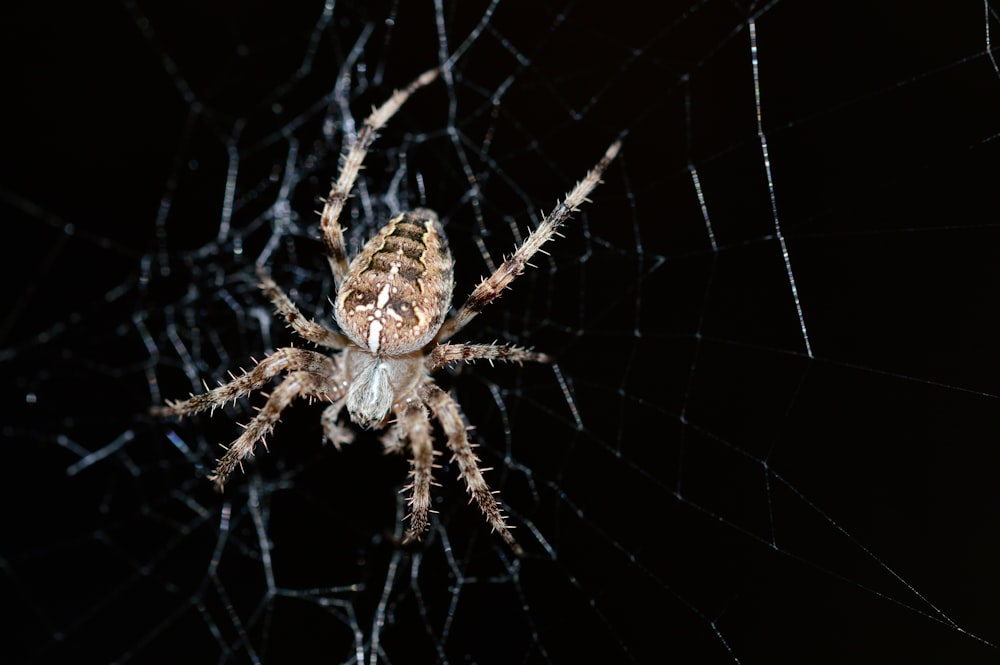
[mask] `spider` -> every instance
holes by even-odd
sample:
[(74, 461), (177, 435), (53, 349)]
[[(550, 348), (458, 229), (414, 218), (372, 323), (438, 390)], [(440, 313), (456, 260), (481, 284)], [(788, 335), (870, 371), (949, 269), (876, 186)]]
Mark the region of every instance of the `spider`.
[(298, 397), (330, 401), (320, 417), (325, 437), (337, 447), (353, 440), (353, 431), (339, 420), (345, 407), (351, 421), (363, 428), (388, 429), (382, 440), (387, 452), (410, 453), (408, 526), (403, 543), (418, 541), (429, 527), (430, 491), (435, 455), (431, 417), (438, 421), (461, 478), (490, 525), (519, 556), (522, 552), (486, 479), (469, 439), (461, 406), (432, 380), (432, 373), (452, 363), (473, 360), (550, 363), (549, 356), (513, 345), (451, 343), (447, 342), (504, 291), (596, 186), (620, 147), (620, 140), (612, 144), (601, 159), (494, 273), (484, 278), (454, 315), (448, 318), (453, 288), (453, 259), (440, 221), (433, 211), (419, 207), (388, 221), (348, 264), (342, 227), (337, 222), (376, 134), (414, 92), (438, 78), (438, 69), (427, 71), (372, 111), (342, 158), (342, 167), (322, 210), (320, 227), (335, 285), (334, 316), (339, 332), (305, 317), (261, 265), (258, 269), (260, 287), (277, 312), (302, 339), (329, 350), (329, 354), (302, 348), (280, 348), (231, 381), (202, 394), (154, 408), (155, 414), (179, 417), (215, 409), (250, 394), (281, 373), (285, 375), (259, 411), (221, 457), (209, 478), (221, 492), (231, 473), (273, 429), (282, 412)]

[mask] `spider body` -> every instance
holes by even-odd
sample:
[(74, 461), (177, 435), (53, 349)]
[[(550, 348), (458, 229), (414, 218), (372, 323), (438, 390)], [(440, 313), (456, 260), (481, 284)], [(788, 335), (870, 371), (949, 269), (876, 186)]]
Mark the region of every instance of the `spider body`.
[(434, 457), (432, 417), (440, 424), (454, 463), (470, 494), (490, 524), (517, 554), (521, 553), (497, 501), (484, 478), (467, 432), (468, 426), (457, 402), (433, 382), (432, 373), (451, 363), (487, 360), (549, 362), (547, 355), (512, 345), (450, 343), (446, 342), (499, 295), (526, 267), (530, 258), (549, 240), (596, 186), (621, 145), (613, 142), (600, 161), (493, 274), (484, 279), (449, 319), (453, 286), (453, 261), (441, 223), (433, 210), (415, 209), (388, 221), (349, 264), (338, 218), (376, 133), (413, 92), (434, 80), (439, 72), (431, 69), (373, 111), (344, 155), (341, 171), (322, 212), (320, 226), (337, 289), (333, 309), (339, 332), (306, 318), (262, 266), (257, 267), (262, 290), (277, 312), (299, 336), (331, 353), (291, 347), (276, 349), (252, 370), (210, 391), (152, 409), (156, 414), (182, 416), (215, 409), (255, 391), (279, 375), (285, 375), (241, 435), (228, 448), (210, 477), (221, 491), (230, 475), (274, 427), (283, 411), (297, 398), (330, 402), (320, 417), (325, 437), (336, 446), (352, 441), (354, 432), (339, 419), (345, 408), (351, 421), (365, 428), (386, 429), (382, 442), (388, 452), (410, 453), (410, 521), (404, 541), (419, 540), (427, 528)]
[(346, 405), (352, 421), (366, 427), (375, 426), (383, 420), (400, 395), (412, 395), (423, 368), (421, 354), (413, 355), (432, 340), (445, 320), (453, 288), (453, 263), (446, 239), (437, 216), (432, 210), (418, 209), (401, 215), (388, 222), (363, 248), (350, 265), (347, 278), (341, 285), (335, 300), (334, 317), (343, 332), (356, 346), (346, 358), (346, 370), (349, 386)]

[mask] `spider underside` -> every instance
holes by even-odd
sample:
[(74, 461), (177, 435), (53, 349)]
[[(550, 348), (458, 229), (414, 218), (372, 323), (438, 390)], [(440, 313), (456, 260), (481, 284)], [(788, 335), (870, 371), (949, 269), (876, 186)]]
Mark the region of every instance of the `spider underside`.
[(586, 199), (621, 146), (613, 142), (597, 165), (566, 196), (503, 264), (477, 286), (455, 314), (447, 319), (453, 288), (453, 260), (441, 225), (434, 211), (418, 208), (388, 221), (349, 264), (339, 217), (376, 133), (414, 92), (437, 78), (436, 68), (423, 74), (372, 112), (343, 157), (341, 170), (321, 214), (321, 229), (336, 288), (334, 316), (341, 332), (306, 318), (262, 266), (258, 270), (262, 290), (279, 314), (300, 337), (333, 353), (288, 347), (275, 350), (248, 372), (202, 394), (154, 408), (158, 415), (183, 416), (213, 410), (255, 391), (280, 374), (285, 375), (241, 435), (227, 449), (210, 478), (221, 492), (230, 474), (273, 429), (282, 412), (297, 398), (318, 399), (330, 402), (320, 416), (325, 437), (337, 447), (352, 440), (355, 433), (338, 418), (345, 407), (351, 421), (366, 428), (388, 428), (382, 439), (387, 451), (410, 453), (409, 522), (404, 542), (419, 540), (427, 528), (434, 457), (432, 417), (439, 422), (462, 480), (492, 528), (520, 555), (504, 514), (484, 478), (469, 438), (460, 405), (431, 379), (435, 371), (453, 362), (481, 360), (549, 362), (546, 355), (512, 345), (450, 343), (446, 342), (498, 296), (523, 271), (530, 259)]

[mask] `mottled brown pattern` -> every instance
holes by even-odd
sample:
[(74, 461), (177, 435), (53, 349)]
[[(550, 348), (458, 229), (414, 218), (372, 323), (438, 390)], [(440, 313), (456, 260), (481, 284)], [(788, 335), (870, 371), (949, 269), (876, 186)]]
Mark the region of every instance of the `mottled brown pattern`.
[(403, 542), (419, 540), (430, 526), (430, 496), (435, 466), (432, 417), (440, 423), (455, 465), (471, 496), (491, 526), (519, 557), (523, 551), (513, 538), (505, 514), (486, 481), (469, 437), (467, 424), (458, 402), (434, 384), (432, 373), (450, 363), (475, 361), (550, 362), (546, 355), (511, 345), (442, 343), (460, 330), (520, 275), (531, 258), (599, 183), (601, 175), (621, 147), (614, 142), (601, 160), (496, 272), (483, 280), (452, 319), (444, 320), (451, 305), (454, 266), (443, 229), (434, 211), (419, 208), (389, 221), (348, 266), (339, 216), (374, 135), (414, 91), (437, 79), (437, 70), (427, 72), (371, 113), (344, 157), (341, 172), (330, 193), (320, 224), (337, 291), (334, 314), (342, 334), (304, 316), (264, 269), (260, 269), (261, 288), (279, 316), (303, 339), (330, 350), (330, 355), (298, 348), (279, 348), (251, 370), (212, 390), (153, 410), (155, 414), (181, 416), (210, 411), (252, 393), (280, 375), (284, 375), (262, 407), (224, 454), (210, 478), (221, 491), (231, 474), (274, 427), (284, 409), (299, 398), (329, 401), (320, 418), (325, 436), (337, 447), (355, 438), (349, 423), (339, 420), (345, 408), (352, 422), (366, 428), (389, 428), (382, 439), (387, 452), (410, 453), (410, 523)]
[(397, 355), (420, 349), (432, 339), (444, 320), (450, 305), (453, 286), (453, 262), (441, 224), (433, 210), (420, 209), (400, 215), (389, 222), (363, 248), (353, 261), (336, 300), (335, 317), (342, 330), (357, 345), (379, 355)]

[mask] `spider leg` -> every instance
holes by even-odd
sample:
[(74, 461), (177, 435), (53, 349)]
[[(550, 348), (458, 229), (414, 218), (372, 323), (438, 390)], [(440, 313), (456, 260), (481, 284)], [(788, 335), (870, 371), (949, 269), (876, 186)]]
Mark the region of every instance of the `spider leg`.
[(385, 432), (380, 438), (385, 454), (401, 454), (405, 452), (406, 444), (397, 419), (391, 422)]
[(338, 417), (346, 402), (346, 398), (342, 397), (326, 408), (321, 415), (321, 422), (326, 440), (330, 441), (339, 451), (341, 444), (348, 444), (352, 442), (354, 438), (354, 433), (351, 429), (340, 424), (338, 420)]
[(243, 434), (228, 447), (225, 455), (219, 459), (215, 470), (209, 479), (214, 482), (219, 491), (223, 490), (226, 480), (235, 468), (247, 457), (252, 455), (255, 444), (272, 431), (282, 412), (298, 397), (325, 397), (332, 392), (331, 383), (325, 377), (306, 371), (296, 371), (287, 375), (271, 394), (264, 406), (245, 427)]
[(265, 268), (259, 266), (257, 275), (261, 281), (260, 287), (263, 293), (272, 303), (277, 313), (285, 319), (290, 327), (303, 338), (318, 345), (337, 350), (347, 347), (348, 341), (345, 336), (326, 327), (304, 316), (290, 298), (274, 281)]
[(434, 348), (428, 355), (425, 361), (426, 368), (431, 373), (451, 363), (462, 361), (469, 362), (480, 359), (492, 361), (496, 360), (521, 363), (526, 362), (539, 362), (546, 363), (551, 362), (551, 358), (545, 354), (536, 352), (513, 345), (479, 344), (441, 344)]
[[(320, 353), (298, 348), (280, 348), (257, 364), (253, 370), (246, 372), (227, 383), (184, 401), (168, 401), (166, 406), (153, 407), (151, 411), (153, 415), (164, 416), (184, 416), (222, 407), (227, 403), (249, 394), (283, 371), (297, 371), (319, 376), (337, 377), (341, 375), (340, 369), (332, 359)], [(330, 397), (338, 397), (331, 388)]]
[(395, 91), (391, 97), (378, 108), (373, 109), (342, 159), (342, 166), (337, 180), (332, 187), (321, 215), (321, 229), (336, 287), (339, 289), (348, 272), (348, 264), (344, 240), (343, 229), (337, 222), (352, 188), (368, 150), (375, 138), (378, 130), (391, 118), (414, 92), (435, 80), (440, 72), (435, 68), (422, 74), (402, 90)]
[(473, 318), (502, 293), (516, 277), (522, 274), (531, 257), (555, 234), (563, 223), (586, 201), (587, 197), (600, 182), (600, 178), (621, 147), (621, 141), (616, 141), (607, 150), (602, 158), (548, 215), (511, 256), (491, 275), (483, 280), (473, 291), (457, 313), (443, 324), (434, 340), (443, 343), (469, 323)]
[(433, 483), (432, 471), (434, 467), (433, 461), (435, 454), (432, 441), (432, 431), (427, 411), (423, 404), (411, 404), (398, 414), (397, 428), (401, 435), (408, 440), (411, 453), (411, 468), (410, 473), (411, 483), (406, 487), (410, 492), (409, 504), (411, 508), (409, 516), (410, 523), (403, 541), (404, 544), (414, 541), (419, 541), (429, 525), (428, 516), (430, 508), (430, 488)]
[(513, 537), (500, 507), (484, 478), (472, 445), (469, 441), (460, 407), (448, 394), (429, 381), (422, 384), (419, 390), (420, 397), (429, 407), (435, 418), (440, 422), (447, 439), (447, 444), (453, 455), (453, 460), (457, 463), (460, 476), (465, 482), (469, 492), (492, 527), (508, 544), (517, 556), (523, 556), (523, 551)]

